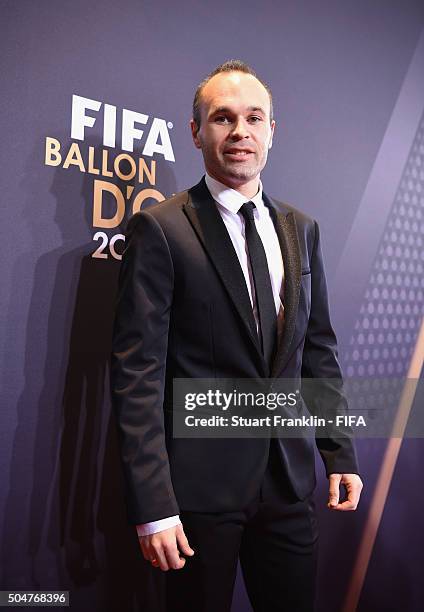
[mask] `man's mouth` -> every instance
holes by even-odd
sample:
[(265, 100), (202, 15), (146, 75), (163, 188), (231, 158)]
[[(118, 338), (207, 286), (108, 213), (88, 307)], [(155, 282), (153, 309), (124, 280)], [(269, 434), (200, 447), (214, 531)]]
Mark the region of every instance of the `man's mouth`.
[(253, 154), (253, 151), (248, 149), (239, 149), (231, 148), (224, 151), (224, 155), (230, 156), (236, 158), (243, 158), (247, 157), (252, 154)]

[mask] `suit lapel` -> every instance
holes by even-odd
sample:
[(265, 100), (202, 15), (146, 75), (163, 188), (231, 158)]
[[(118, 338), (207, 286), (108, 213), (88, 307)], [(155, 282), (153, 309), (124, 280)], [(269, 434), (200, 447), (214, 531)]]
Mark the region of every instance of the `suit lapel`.
[(282, 370), (286, 360), (289, 356), (289, 349), (294, 334), (298, 309), (301, 278), (301, 267), (300, 250), (296, 225), (294, 214), (290, 212), (286, 215), (278, 210), (271, 200), (263, 193), (263, 198), (270, 211), (278, 237), (282, 254), (284, 269), (284, 287), (283, 291), (284, 321), (283, 331), (275, 355), (271, 369), (271, 377), (277, 376)]
[(268, 369), (262, 354), (260, 347), (250, 299), (245, 280), (238, 258), (223, 220), (209, 191), (206, 186), (204, 178), (196, 186), (189, 190), (189, 198), (184, 206), (184, 210), (198, 237), (210, 258), (228, 293), (242, 321), (248, 335), (260, 359), (265, 377)]

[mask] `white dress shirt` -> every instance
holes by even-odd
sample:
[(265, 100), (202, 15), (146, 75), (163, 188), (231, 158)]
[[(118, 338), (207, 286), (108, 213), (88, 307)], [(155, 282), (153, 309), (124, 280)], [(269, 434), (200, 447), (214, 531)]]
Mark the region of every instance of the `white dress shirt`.
[[(238, 212), (243, 204), (249, 200), (239, 192), (228, 187), (206, 174), (205, 178), (207, 186), (215, 202), (227, 229), (244, 275), (257, 327), (259, 330), (259, 320), (255, 294), (253, 277), (245, 237), (245, 222), (243, 216)], [(259, 189), (256, 195), (250, 200), (255, 204), (254, 213), (255, 226), (262, 241), (267, 259), (277, 318), (277, 329), (279, 337), (282, 331), (284, 316), (284, 310), (282, 302), (282, 291), (284, 276), (284, 269), (281, 251), (277, 234), (269, 211), (262, 200), (262, 184), (259, 180)], [(138, 537), (155, 533), (177, 525), (181, 523), (179, 515), (169, 517), (137, 526)]]

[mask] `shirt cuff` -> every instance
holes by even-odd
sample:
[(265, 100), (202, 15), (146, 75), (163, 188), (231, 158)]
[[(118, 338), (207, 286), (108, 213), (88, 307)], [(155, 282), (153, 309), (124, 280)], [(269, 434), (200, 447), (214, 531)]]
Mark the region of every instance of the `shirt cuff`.
[(156, 533), (175, 526), (181, 524), (180, 518), (178, 514), (173, 516), (169, 517), (155, 521), (137, 525), (136, 528), (138, 537), (149, 535)]

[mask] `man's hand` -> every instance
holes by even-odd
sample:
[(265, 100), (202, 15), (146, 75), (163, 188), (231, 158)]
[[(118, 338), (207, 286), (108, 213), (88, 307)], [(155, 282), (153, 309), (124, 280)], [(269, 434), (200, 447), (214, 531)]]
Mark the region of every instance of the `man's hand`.
[[(356, 510), (359, 500), (363, 484), (360, 477), (356, 474), (342, 474), (334, 473), (329, 475), (329, 495), (328, 508), (334, 510), (349, 511)], [(340, 490), (341, 483), (345, 486), (347, 494), (347, 499), (343, 502), (339, 504)]]
[(179, 569), (183, 568), (186, 562), (184, 558), (180, 556), (180, 552), (184, 555), (190, 556), (194, 555), (194, 551), (190, 547), (181, 524), (153, 534), (139, 537), (140, 545), (145, 559), (151, 563), (154, 567), (158, 567), (164, 571), (171, 569)]

